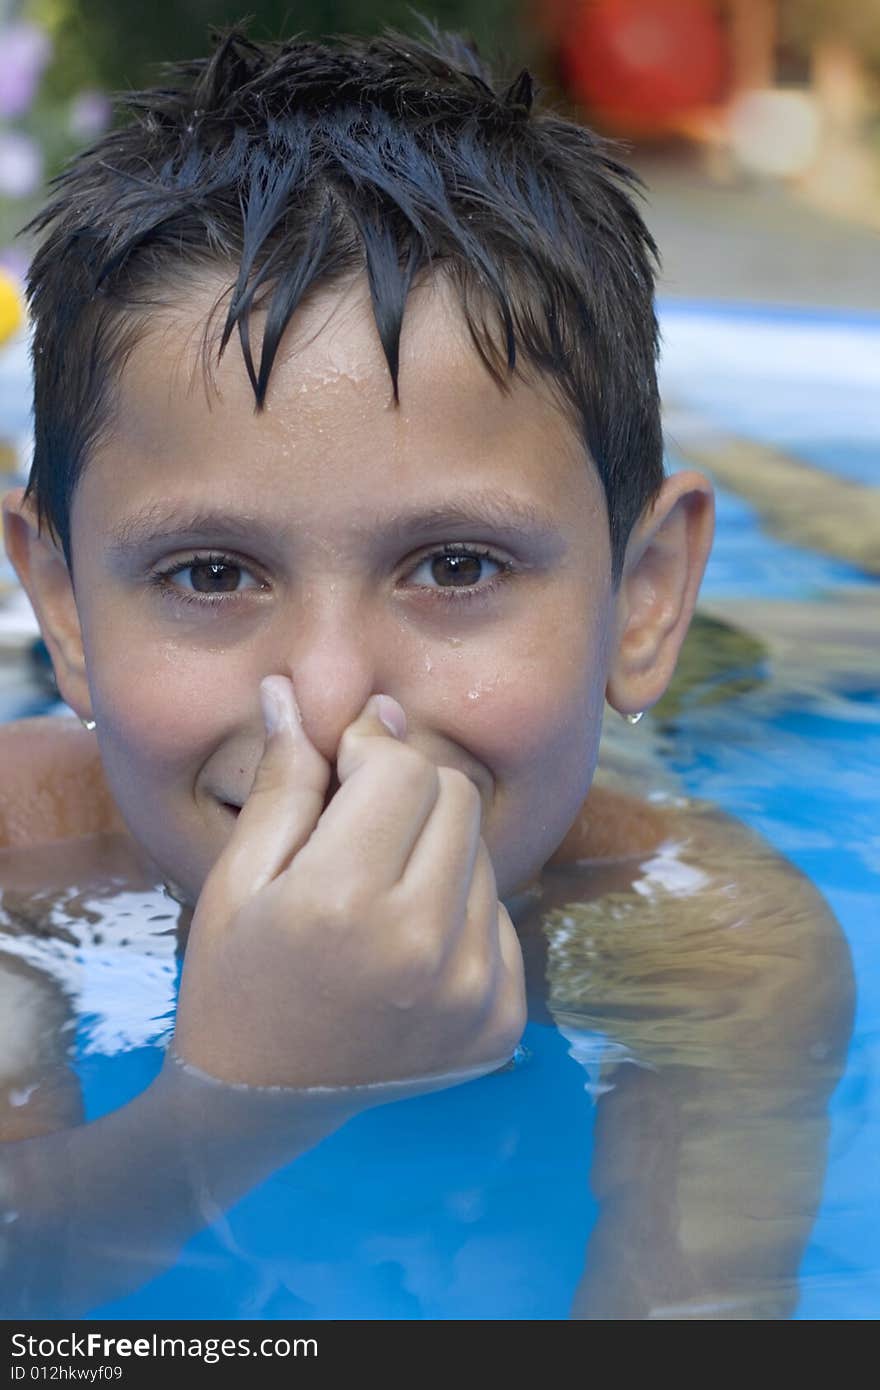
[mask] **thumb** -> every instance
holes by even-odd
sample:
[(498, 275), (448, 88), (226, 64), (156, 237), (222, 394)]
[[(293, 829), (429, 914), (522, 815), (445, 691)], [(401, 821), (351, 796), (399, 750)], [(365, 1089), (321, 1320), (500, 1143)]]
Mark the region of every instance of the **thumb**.
[(309, 838), (321, 815), (331, 770), (328, 762), (311, 742), (302, 726), (290, 679), (275, 674), (260, 682), (260, 699), (266, 733), (264, 748), (250, 793), (239, 814), (230, 837), (207, 878), (199, 900), (208, 891), (226, 920), (257, 892), (279, 875), (288, 865)]
[(370, 696), (361, 712), (342, 734), (337, 754), (337, 776), (341, 784), (351, 777), (367, 756), (376, 739), (386, 740), (391, 739), (405, 740), (407, 732), (407, 720), (405, 712), (399, 702), (384, 693)]

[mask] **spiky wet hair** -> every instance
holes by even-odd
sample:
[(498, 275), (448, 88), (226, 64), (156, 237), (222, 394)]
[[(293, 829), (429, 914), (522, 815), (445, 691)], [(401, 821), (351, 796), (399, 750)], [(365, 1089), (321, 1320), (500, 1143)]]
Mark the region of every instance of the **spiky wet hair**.
[[(653, 304), (655, 247), (634, 202), (637, 180), (596, 133), (535, 101), (535, 83), (525, 68), (511, 83), (497, 81), (472, 43), (418, 16), (427, 33), (418, 39), (387, 28), (381, 36), (253, 42), (240, 24), (215, 34), (210, 58), (164, 65), (162, 86), (116, 96), (116, 110), (130, 118), (79, 155), (50, 183), (50, 202), (22, 231), (45, 233), (31, 262), (26, 286), (33, 325), (35, 453), (27, 488), (72, 570), (69, 508), (90, 451), (113, 430), (115, 389), (124, 363), (159, 307), (171, 305), (204, 272), (223, 275), (228, 306), (217, 358), (237, 328), (258, 409), (262, 409), (283, 328), (310, 292), (365, 271), (379, 335), (397, 403), (399, 342), (408, 292), (423, 276), (442, 269), (456, 286), (477, 355), (503, 391), (511, 374), (542, 373), (581, 439), (603, 483), (609, 518), (613, 582), (618, 583), (630, 528), (663, 484), (662, 446), (656, 378), (657, 327)], [(253, 308), (266, 312), (260, 360), (253, 361), (248, 322)]]

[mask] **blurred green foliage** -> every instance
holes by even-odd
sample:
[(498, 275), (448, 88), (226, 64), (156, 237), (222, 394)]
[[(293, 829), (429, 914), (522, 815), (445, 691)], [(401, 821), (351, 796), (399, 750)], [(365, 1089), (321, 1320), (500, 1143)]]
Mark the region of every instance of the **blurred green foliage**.
[[(211, 26), (219, 27), (250, 18), (249, 33), (254, 39), (280, 39), (299, 33), (315, 36), (346, 32), (375, 33), (388, 24), (414, 34), (422, 29), (414, 12), (418, 7), (399, 0), (260, 0), (248, 8), (245, 0), (86, 0), (25, 0), (22, 15), (44, 25), (52, 36), (56, 57), (46, 78), (47, 96), (61, 98), (82, 86), (95, 86), (111, 92), (153, 84), (158, 79), (158, 63), (201, 56), (209, 52), (208, 33)], [(504, 34), (511, 60), (521, 59), (527, 38), (519, 17), (522, 7), (518, 0), (428, 0), (421, 12), (444, 28), (458, 29), (472, 36), (488, 58), (496, 54), (497, 35)]]
[[(521, 65), (541, 66), (540, 39), (523, 18), (523, 0), (427, 0), (422, 9), (403, 0), (259, 0), (246, 9), (247, 0), (15, 0), (0, 9), (0, 17), (37, 23), (51, 38), (53, 55), (31, 108), (12, 124), (37, 143), (44, 161), (43, 184), (91, 139), (70, 130), (71, 104), (79, 93), (92, 90), (111, 94), (161, 83), (161, 64), (209, 54), (211, 29), (245, 21), (253, 39), (282, 39), (301, 33), (314, 37), (342, 33), (378, 33), (388, 25), (416, 35), (425, 31), (417, 15), (421, 13), (444, 28), (457, 30), (476, 41), (481, 52), (504, 75), (514, 76)], [(0, 199), (0, 248), (12, 245), (18, 231), (44, 203), (44, 186), (27, 196)], [(23, 254), (28, 249), (20, 238), (15, 243)]]

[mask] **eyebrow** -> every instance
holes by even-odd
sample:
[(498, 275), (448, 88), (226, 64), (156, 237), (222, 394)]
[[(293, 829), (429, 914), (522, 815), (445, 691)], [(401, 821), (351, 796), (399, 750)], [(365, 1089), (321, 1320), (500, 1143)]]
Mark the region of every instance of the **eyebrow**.
[[(456, 526), (483, 525), (515, 537), (561, 537), (558, 520), (534, 503), (509, 493), (480, 491), (427, 507), (417, 507), (408, 512), (380, 513), (355, 528), (356, 534), (367, 536), (383, 535), (391, 541), (444, 525)], [(291, 540), (291, 526), (274, 524), (261, 517), (223, 509), (189, 510), (153, 503), (119, 522), (108, 535), (108, 550), (111, 556), (117, 556), (160, 540), (234, 533), (268, 544)]]

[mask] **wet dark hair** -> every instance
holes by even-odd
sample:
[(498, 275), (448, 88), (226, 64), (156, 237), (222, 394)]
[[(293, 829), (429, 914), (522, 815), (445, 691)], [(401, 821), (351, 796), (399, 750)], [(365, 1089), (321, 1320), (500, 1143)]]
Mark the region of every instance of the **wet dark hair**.
[[(253, 42), (240, 24), (216, 33), (210, 58), (164, 65), (162, 86), (116, 96), (117, 108), (133, 118), (74, 158), (52, 182), (50, 202), (22, 231), (46, 232), (29, 267), (27, 290), (33, 325), (35, 451), (27, 488), (72, 570), (69, 508), (90, 451), (113, 430), (114, 388), (129, 353), (150, 328), (151, 311), (174, 304), (198, 274), (222, 272), (228, 306), (217, 358), (237, 328), (256, 403), (261, 410), (280, 338), (292, 314), (311, 292), (365, 271), (396, 403), (401, 327), (409, 288), (433, 271), (447, 272), (457, 289), (476, 351), (502, 391), (512, 373), (545, 377), (596, 465), (608, 505), (613, 583), (618, 583), (630, 529), (663, 482), (662, 445), (655, 367), (658, 337), (653, 301), (656, 248), (633, 200), (639, 180), (617, 160), (614, 147), (587, 128), (535, 102), (535, 82), (526, 68), (507, 86), (494, 78), (472, 43), (418, 16), (427, 33), (417, 39), (386, 28), (381, 36)], [(267, 311), (260, 361), (250, 353), (249, 316), (253, 308)]]

